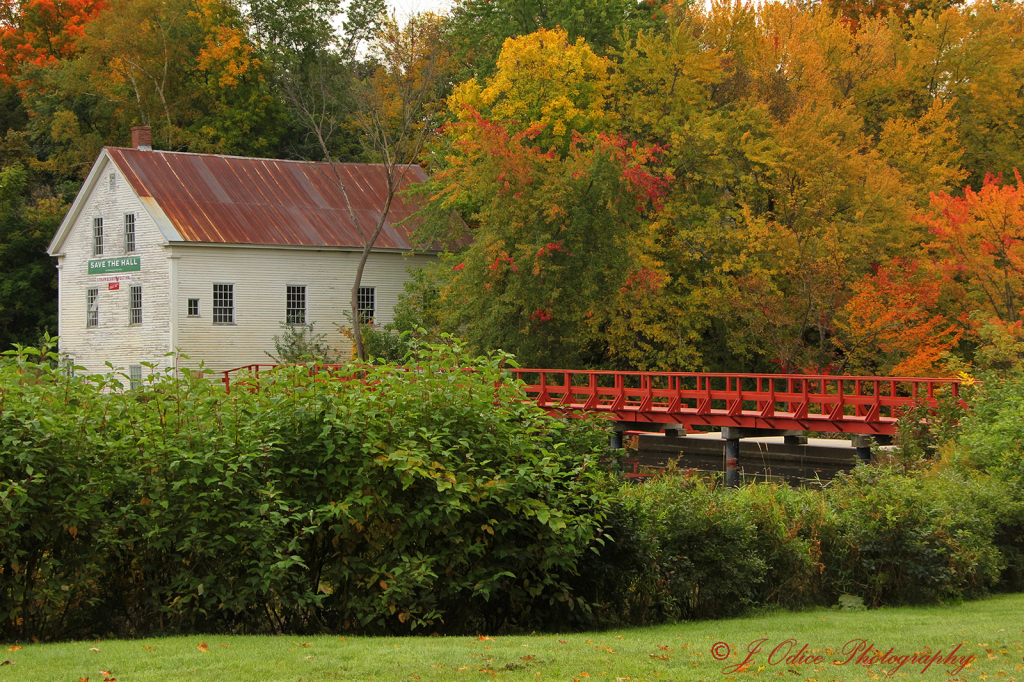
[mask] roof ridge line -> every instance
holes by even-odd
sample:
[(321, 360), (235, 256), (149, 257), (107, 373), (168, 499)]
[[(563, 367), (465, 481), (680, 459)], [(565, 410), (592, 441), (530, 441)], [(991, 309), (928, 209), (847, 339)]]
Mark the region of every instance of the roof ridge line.
[[(269, 157), (257, 157), (211, 153), (163, 150), (141, 150), (130, 147), (122, 147), (111, 145), (104, 145), (103, 149), (151, 154), (157, 153), (162, 154), (182, 155), (260, 161), (268, 161), (314, 165), (319, 164), (333, 164), (353, 166), (385, 166), (386, 164), (380, 163), (345, 161), (315, 161), (299, 159), (281, 159)], [(415, 167), (423, 168), (417, 162), (407, 164), (397, 164), (398, 166)]]

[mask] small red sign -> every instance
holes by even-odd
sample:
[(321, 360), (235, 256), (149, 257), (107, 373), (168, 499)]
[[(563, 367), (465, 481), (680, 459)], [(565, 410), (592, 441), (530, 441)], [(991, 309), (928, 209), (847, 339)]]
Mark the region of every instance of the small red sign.
[(109, 282), (108, 285), (108, 290), (119, 290), (119, 282), (115, 281), (116, 282)]

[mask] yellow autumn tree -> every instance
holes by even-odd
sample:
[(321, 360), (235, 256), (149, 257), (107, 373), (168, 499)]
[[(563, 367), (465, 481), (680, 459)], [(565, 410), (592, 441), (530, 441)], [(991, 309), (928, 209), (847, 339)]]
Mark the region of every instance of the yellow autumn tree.
[(564, 30), (557, 28), (506, 40), (497, 62), (497, 72), (483, 83), (474, 79), (458, 85), (449, 100), (449, 109), (459, 121), (471, 121), (475, 112), (501, 122), (513, 133), (535, 128), (540, 131), (534, 141), (545, 149), (554, 148), (561, 154), (567, 153), (574, 132), (584, 134), (611, 130), (615, 120), (607, 109), (609, 60), (595, 54), (581, 37), (572, 43)]

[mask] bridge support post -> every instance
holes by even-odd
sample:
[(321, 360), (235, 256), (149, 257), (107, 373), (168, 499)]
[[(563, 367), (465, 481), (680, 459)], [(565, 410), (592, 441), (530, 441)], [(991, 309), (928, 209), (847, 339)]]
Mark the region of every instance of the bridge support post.
[(867, 435), (854, 435), (852, 438), (852, 444), (856, 450), (857, 455), (860, 461), (866, 464), (870, 464), (871, 460), (871, 447), (874, 437)]
[(739, 486), (739, 438), (727, 438), (725, 446), (726, 463), (725, 480), (726, 487), (735, 488)]

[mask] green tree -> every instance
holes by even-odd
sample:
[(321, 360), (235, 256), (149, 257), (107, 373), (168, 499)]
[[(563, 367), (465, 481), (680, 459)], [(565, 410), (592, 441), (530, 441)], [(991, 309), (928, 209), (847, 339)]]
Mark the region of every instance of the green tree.
[(603, 55), (618, 45), (617, 33), (628, 36), (634, 34), (638, 29), (654, 25), (654, 15), (662, 2), (637, 2), (633, 0), (558, 0), (551, 2), (536, 0), (460, 0), (454, 4), (448, 20), (450, 41), (457, 61), (461, 68), (460, 78), (487, 78), (500, 69), (496, 64), (506, 40), (532, 34), (541, 29), (562, 29), (573, 43), (580, 37), (597, 52)]
[(50, 196), (48, 187), (40, 182), (37, 163), (29, 151), (24, 133), (9, 132), (0, 143), (0, 274), (0, 350), (5, 350), (15, 343), (32, 344), (47, 331), (55, 334), (57, 330), (57, 312), (56, 299), (57, 275), (53, 260), (46, 253), (46, 248), (66, 210), (66, 204), (60, 196)]

